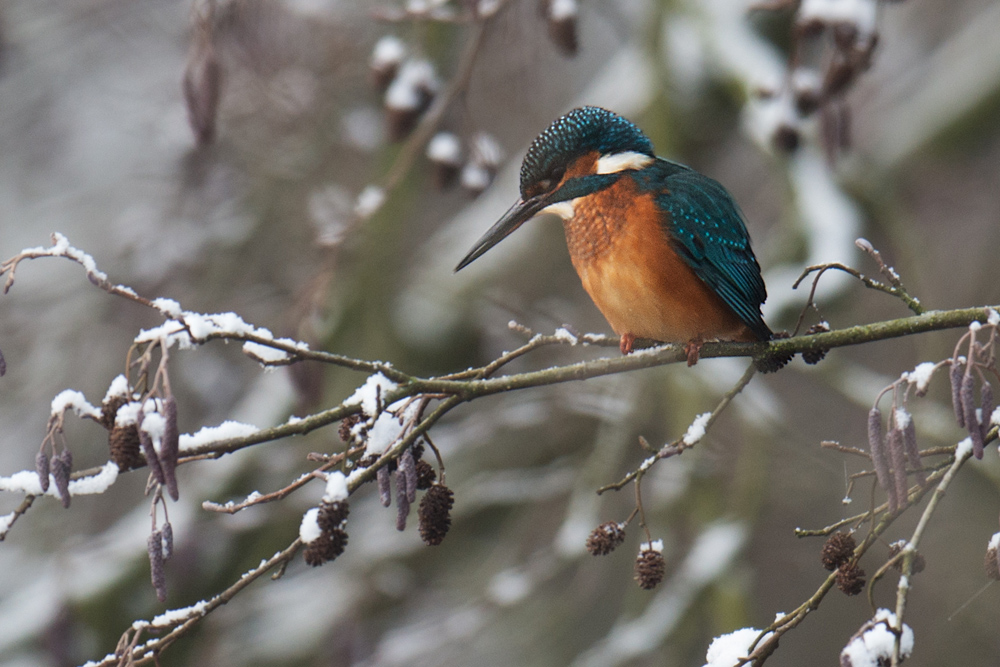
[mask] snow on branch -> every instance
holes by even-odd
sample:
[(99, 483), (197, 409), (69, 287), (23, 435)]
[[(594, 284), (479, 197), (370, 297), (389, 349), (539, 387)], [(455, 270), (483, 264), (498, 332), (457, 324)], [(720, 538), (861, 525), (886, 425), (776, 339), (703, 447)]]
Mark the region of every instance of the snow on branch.
[[(23, 494), (28, 497), (34, 497), (46, 495), (61, 499), (62, 493), (52, 473), (48, 476), (48, 483), (44, 491), (37, 471), (24, 470), (8, 476), (0, 476), (0, 491)], [(119, 468), (114, 462), (108, 461), (93, 473), (68, 481), (66, 489), (68, 496), (96, 495), (103, 493), (115, 483), (119, 474)], [(16, 511), (0, 517), (0, 542), (6, 537), (7, 532), (22, 512)]]

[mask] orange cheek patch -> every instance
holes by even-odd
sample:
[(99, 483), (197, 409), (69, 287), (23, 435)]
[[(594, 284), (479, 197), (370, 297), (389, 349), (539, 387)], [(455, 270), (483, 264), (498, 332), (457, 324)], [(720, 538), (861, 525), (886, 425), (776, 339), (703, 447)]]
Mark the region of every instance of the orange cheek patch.
[(592, 174), (596, 172), (597, 162), (600, 156), (597, 151), (590, 151), (579, 157), (571, 164), (567, 168), (563, 178), (559, 185), (561, 186), (568, 179)]

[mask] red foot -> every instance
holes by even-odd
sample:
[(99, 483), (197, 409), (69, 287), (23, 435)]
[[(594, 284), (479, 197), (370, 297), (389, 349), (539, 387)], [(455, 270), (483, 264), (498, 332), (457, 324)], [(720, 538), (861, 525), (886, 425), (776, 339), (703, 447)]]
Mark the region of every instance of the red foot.
[(633, 350), (635, 340), (635, 336), (630, 333), (621, 334), (620, 341), (620, 350), (623, 355), (629, 355)]
[(699, 339), (691, 339), (685, 346), (685, 351), (687, 358), (687, 366), (690, 367), (694, 365), (698, 362), (703, 341)]

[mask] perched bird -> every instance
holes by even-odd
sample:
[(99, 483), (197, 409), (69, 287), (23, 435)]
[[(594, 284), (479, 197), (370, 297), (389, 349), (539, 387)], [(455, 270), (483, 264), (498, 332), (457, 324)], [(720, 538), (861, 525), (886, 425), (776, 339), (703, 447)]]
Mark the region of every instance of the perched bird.
[(487, 231), (455, 269), (464, 268), (538, 213), (553, 213), (562, 218), (570, 257), (584, 287), (620, 339), (622, 354), (631, 353), (636, 338), (686, 344), (689, 366), (697, 361), (701, 344), (706, 340), (767, 341), (774, 336), (760, 314), (766, 291), (741, 212), (729, 193), (716, 181), (685, 166), (655, 156), (651, 142), (635, 124), (606, 109), (590, 106), (574, 109), (554, 122), (532, 142), (520, 169), (520, 199)]

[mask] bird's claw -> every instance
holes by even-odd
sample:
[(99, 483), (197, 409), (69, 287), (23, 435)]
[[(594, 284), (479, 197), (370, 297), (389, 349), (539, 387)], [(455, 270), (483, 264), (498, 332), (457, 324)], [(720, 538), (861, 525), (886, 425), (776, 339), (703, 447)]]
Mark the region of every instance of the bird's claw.
[(703, 344), (703, 341), (696, 339), (692, 339), (686, 344), (684, 349), (687, 359), (687, 366), (689, 367), (693, 366), (698, 362), (700, 355), (700, 350)]
[(630, 333), (621, 334), (620, 341), (620, 350), (623, 355), (629, 355), (634, 349), (635, 336)]

